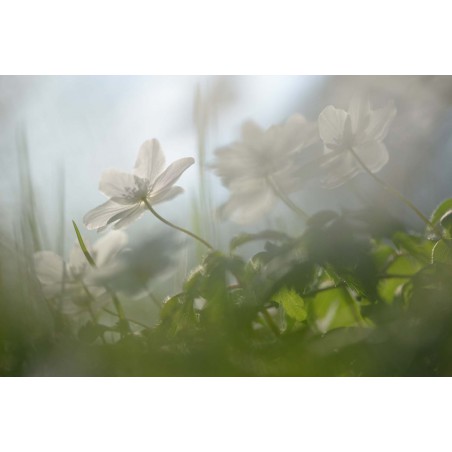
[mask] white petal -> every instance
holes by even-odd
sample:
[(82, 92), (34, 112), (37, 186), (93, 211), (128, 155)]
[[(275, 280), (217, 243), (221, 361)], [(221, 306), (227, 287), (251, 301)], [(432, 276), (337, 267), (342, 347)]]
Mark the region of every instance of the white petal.
[(247, 144), (256, 145), (259, 143), (262, 138), (264, 132), (260, 126), (253, 121), (246, 121), (242, 126), (242, 131), (241, 129), (242, 137), (243, 141), (247, 143)]
[(34, 254), (34, 261), (36, 276), (41, 284), (45, 296), (51, 298), (62, 292), (65, 279), (65, 264), (61, 257), (50, 251), (41, 251)]
[(386, 136), (389, 130), (389, 128), (395, 116), (397, 111), (393, 103), (391, 102), (383, 108), (372, 111), (370, 115), (369, 122), (366, 128), (366, 138), (369, 140), (373, 140), (382, 141)]
[(64, 273), (64, 262), (61, 257), (54, 253), (50, 251), (39, 251), (34, 254), (34, 260), (36, 275), (41, 283), (42, 284), (48, 284), (61, 283)]
[(125, 212), (131, 209), (131, 205), (126, 205), (118, 204), (110, 200), (90, 211), (84, 216), (83, 220), (85, 225), (89, 230), (98, 229), (103, 227), (109, 224), (110, 220), (118, 214), (122, 212)]
[(349, 108), (349, 114), (351, 118), (352, 131), (355, 135), (359, 131), (363, 130), (366, 126), (366, 122), (368, 121), (368, 117), (370, 110), (370, 106), (368, 101), (365, 97), (353, 96), (350, 103)]
[(128, 237), (126, 233), (122, 231), (110, 231), (94, 243), (93, 248), (95, 259), (96, 264), (99, 268), (111, 262), (122, 249), (127, 245), (128, 241)]
[(243, 225), (255, 222), (268, 212), (272, 208), (276, 201), (276, 197), (269, 187), (253, 191), (244, 192), (236, 191), (232, 193), (229, 201), (221, 207), (220, 214), (224, 217), (226, 217), (239, 224), (243, 224)]
[(327, 175), (321, 181), (323, 186), (328, 189), (332, 189), (344, 184), (345, 182), (361, 172), (362, 168), (351, 152), (344, 152), (325, 163), (323, 166), (327, 171)]
[(194, 164), (194, 160), (192, 157), (188, 157), (177, 160), (167, 167), (165, 171), (158, 176), (152, 188), (152, 192), (156, 193), (173, 185), (187, 168)]
[(184, 192), (184, 188), (177, 186), (173, 186), (166, 190), (163, 190), (149, 197), (148, 198), (149, 203), (152, 205), (166, 201), (172, 199), (178, 195)]
[(375, 141), (363, 143), (355, 147), (355, 151), (360, 158), (367, 167), (373, 174), (379, 171), (385, 166), (389, 159), (388, 151), (383, 143)]
[(153, 139), (144, 142), (140, 148), (134, 170), (134, 174), (142, 178), (147, 178), (152, 184), (158, 175), (163, 171), (165, 164), (165, 157), (158, 141), (159, 140)]
[(118, 215), (113, 221), (115, 221), (119, 217), (119, 221), (115, 222), (113, 226), (114, 229), (118, 229), (127, 227), (129, 225), (140, 218), (145, 212), (145, 208), (143, 204), (139, 204), (125, 212)]
[(343, 135), (345, 123), (348, 115), (344, 110), (337, 109), (332, 106), (327, 106), (320, 114), (318, 119), (320, 138), (326, 143), (339, 144)]
[(125, 200), (129, 199), (133, 200), (138, 189), (137, 184), (138, 177), (137, 179), (133, 174), (121, 172), (115, 169), (108, 169), (102, 174), (99, 186), (99, 190), (107, 196), (111, 198), (116, 198)]

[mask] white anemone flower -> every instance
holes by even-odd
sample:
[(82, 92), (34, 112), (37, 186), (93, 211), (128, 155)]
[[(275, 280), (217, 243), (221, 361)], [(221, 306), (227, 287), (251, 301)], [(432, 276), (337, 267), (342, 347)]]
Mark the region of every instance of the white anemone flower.
[[(392, 102), (380, 109), (372, 110), (368, 101), (356, 97), (351, 100), (348, 112), (331, 106), (326, 107), (320, 114), (318, 120), (320, 137), (324, 143), (324, 149), (325, 155), (331, 154), (331, 158), (323, 165), (328, 173), (321, 183), (327, 188), (336, 188), (359, 173), (364, 172), (363, 163), (372, 174), (380, 171), (388, 161), (389, 157), (387, 149), (383, 142), (389, 130), (390, 125), (396, 114), (396, 109)], [(361, 160), (362, 164), (357, 160), (356, 156)]]
[(98, 309), (110, 301), (105, 288), (95, 283), (95, 275), (97, 270), (106, 269), (114, 264), (118, 254), (124, 249), (128, 242), (127, 234), (122, 231), (110, 231), (91, 246), (88, 241), (84, 241), (96, 265), (96, 269), (91, 268), (78, 242), (72, 248), (68, 262), (64, 261), (59, 255), (50, 251), (39, 251), (34, 254), (34, 264), (36, 275), (41, 285), (45, 297), (51, 299), (62, 296), (63, 301), (61, 305), (62, 311), (68, 314), (75, 314), (86, 310), (88, 306), (84, 301), (89, 297), (94, 298), (94, 305), (90, 305), (91, 309)]
[(140, 149), (136, 163), (132, 173), (126, 173), (113, 169), (106, 170), (102, 175), (98, 189), (107, 196), (109, 200), (87, 213), (84, 217), (84, 222), (87, 228), (100, 230), (111, 224), (116, 229), (125, 227), (142, 216), (146, 209), (145, 199), (151, 206), (171, 199), (183, 192), (182, 188), (174, 185), (184, 171), (194, 163), (194, 159), (189, 157), (176, 160), (165, 169), (165, 158), (158, 141), (155, 139), (144, 142)]
[(296, 159), (300, 151), (317, 141), (315, 126), (307, 122), (303, 116), (296, 114), (288, 119), (284, 124), (276, 125), (264, 130), (252, 121), (246, 122), (242, 127), (242, 141), (237, 142), (216, 151), (217, 160), (212, 166), (224, 185), (231, 191), (230, 198), (222, 207), (221, 212), (222, 216), (227, 217), (240, 224), (246, 224), (256, 221), (271, 209), (278, 200), (275, 187), (286, 195), (297, 190), (300, 186), (302, 178), (297, 170)]

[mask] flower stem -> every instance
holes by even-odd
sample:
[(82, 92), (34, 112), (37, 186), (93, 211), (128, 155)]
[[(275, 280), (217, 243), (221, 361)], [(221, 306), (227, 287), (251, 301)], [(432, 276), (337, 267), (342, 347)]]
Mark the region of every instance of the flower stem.
[(181, 227), (175, 225), (164, 218), (157, 213), (145, 198), (143, 201), (146, 206), (151, 213), (157, 218), (161, 221), (168, 226), (173, 228), (181, 232), (186, 234), (202, 243), (203, 244), (212, 251), (214, 249), (212, 245), (211, 245), (206, 241), (195, 234)]
[(294, 203), (292, 201), (278, 186), (271, 177), (267, 178), (269, 184), (276, 195), (294, 212), (305, 220), (307, 220), (310, 218), (308, 214)]
[(416, 214), (426, 225), (430, 227), (437, 232), (435, 227), (427, 217), (407, 198), (400, 192), (392, 187), (388, 185), (381, 179), (373, 173), (369, 169), (353, 149), (350, 149), (351, 153), (366, 172), (378, 183), (386, 190), (395, 196), (416, 213)]

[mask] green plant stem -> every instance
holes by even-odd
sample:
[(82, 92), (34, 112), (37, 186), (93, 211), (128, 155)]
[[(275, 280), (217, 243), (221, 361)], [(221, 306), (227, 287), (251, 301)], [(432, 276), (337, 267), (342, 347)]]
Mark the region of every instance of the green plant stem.
[(151, 213), (157, 218), (161, 221), (168, 226), (181, 232), (197, 240), (203, 244), (208, 248), (211, 250), (214, 250), (213, 246), (211, 245), (206, 241), (195, 234), (181, 227), (175, 225), (164, 218), (156, 212), (146, 199), (143, 199), (143, 201), (146, 206)]
[[(149, 329), (150, 327), (141, 322), (130, 319), (126, 319), (129, 323), (133, 323), (144, 328)], [(115, 312), (107, 308), (102, 309), (107, 313), (114, 316), (119, 317), (118, 313)]]
[[(97, 321), (97, 319), (93, 311), (91, 306), (91, 302), (95, 300), (93, 296), (84, 283), (82, 281), (82, 284), (83, 288), (87, 295), (89, 299), (88, 306), (87, 305), (88, 312), (92, 320), (93, 324), (97, 326), (99, 325)], [(106, 343), (103, 333), (100, 335), (102, 343), (105, 345)]]
[[(395, 196), (416, 213), (416, 214), (426, 225), (430, 227), (436, 232), (438, 232), (435, 227), (427, 217), (407, 198), (400, 192), (392, 187), (388, 185), (381, 179), (373, 173), (369, 169), (353, 149), (349, 150), (364, 170), (379, 184), (387, 191)], [(441, 236), (441, 232), (439, 235)]]
[(266, 178), (270, 186), (276, 195), (294, 212), (305, 220), (307, 220), (311, 217), (303, 210), (294, 203), (292, 201), (278, 186), (270, 176)]

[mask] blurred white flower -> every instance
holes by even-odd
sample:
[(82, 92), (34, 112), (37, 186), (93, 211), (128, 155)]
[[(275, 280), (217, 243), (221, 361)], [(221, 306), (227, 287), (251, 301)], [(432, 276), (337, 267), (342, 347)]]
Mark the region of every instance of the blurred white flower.
[(140, 149), (133, 173), (124, 173), (114, 169), (110, 169), (102, 173), (99, 190), (111, 199), (84, 215), (84, 223), (88, 229), (101, 229), (112, 224), (114, 229), (125, 227), (143, 215), (146, 209), (145, 200), (151, 205), (172, 199), (184, 191), (180, 186), (173, 186), (185, 170), (194, 163), (194, 159), (190, 157), (177, 160), (165, 169), (165, 158), (158, 141), (154, 139), (144, 142)]
[(258, 125), (250, 121), (245, 123), (242, 127), (242, 141), (234, 143), (216, 151), (217, 160), (212, 166), (222, 182), (231, 192), (230, 199), (221, 209), (221, 214), (240, 224), (250, 223), (257, 220), (268, 211), (276, 202), (278, 198), (275, 192), (275, 186), (285, 194), (293, 192), (300, 188), (303, 181), (298, 171), (297, 158), (299, 152), (316, 141), (317, 135), (314, 125), (309, 123), (300, 115), (296, 114), (290, 117), (284, 124), (272, 126), (266, 130), (261, 129)]
[(105, 289), (95, 283), (94, 277), (97, 270), (110, 267), (114, 263), (118, 253), (124, 249), (128, 242), (127, 234), (121, 231), (111, 231), (95, 242), (92, 247), (85, 240), (85, 244), (97, 267), (93, 269), (88, 262), (79, 244), (74, 244), (67, 263), (60, 256), (50, 251), (39, 251), (34, 254), (34, 263), (36, 275), (47, 298), (63, 297), (63, 302), (61, 306), (63, 312), (72, 314), (86, 310), (87, 305), (84, 301), (89, 297), (94, 297), (96, 306), (90, 305), (97, 309), (101, 307), (110, 300)]
[(324, 149), (325, 155), (332, 154), (331, 158), (323, 165), (328, 174), (321, 183), (327, 188), (336, 188), (359, 173), (365, 171), (353, 153), (353, 151), (372, 173), (380, 171), (389, 159), (388, 152), (382, 141), (388, 133), (390, 125), (396, 114), (396, 109), (391, 102), (383, 108), (372, 110), (367, 100), (354, 97), (350, 104), (348, 112), (331, 106), (326, 107), (320, 114), (318, 119), (320, 136), (324, 143)]

